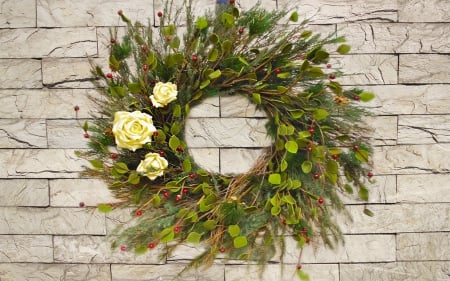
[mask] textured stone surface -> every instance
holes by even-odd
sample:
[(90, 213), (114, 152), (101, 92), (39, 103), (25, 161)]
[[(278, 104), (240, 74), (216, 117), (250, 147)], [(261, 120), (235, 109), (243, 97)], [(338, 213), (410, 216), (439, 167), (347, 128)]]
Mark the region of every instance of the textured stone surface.
[[(369, 199), (368, 203), (376, 204), (381, 203), (397, 203), (397, 183), (396, 176), (392, 175), (387, 176), (375, 176), (371, 179), (375, 182), (373, 184), (369, 183), (366, 184), (369, 190)], [(360, 204), (363, 202), (358, 199), (358, 194), (352, 194), (350, 195), (346, 193), (341, 196), (345, 204)]]
[(435, 202), (450, 202), (450, 192), (448, 192), (450, 185), (450, 174), (416, 174), (414, 175), (399, 175), (397, 178), (397, 197), (400, 202), (416, 202), (420, 203)]
[[(93, 88), (93, 78), (91, 72), (92, 67), (88, 58), (65, 58), (57, 59), (49, 58), (42, 61), (43, 69), (42, 73), (43, 79), (43, 84), (49, 88)], [(100, 63), (106, 64), (107, 60), (102, 60)], [(97, 64), (97, 60), (93, 60), (93, 64)]]
[(93, 212), (86, 209), (62, 208), (22, 208), (0, 207), (0, 234), (58, 234), (62, 235), (73, 234), (83, 234), (100, 235), (105, 234), (105, 217), (97, 212)]
[(76, 156), (74, 150), (53, 149), (53, 150), (40, 149), (28, 150), (16, 149), (14, 150), (0, 150), (0, 177), (5, 178), (66, 178), (77, 177), (79, 176), (79, 172), (83, 170), (82, 166), (87, 164), (88, 162)]
[(351, 281), (415, 281), (419, 280), (424, 281), (448, 281), (450, 273), (450, 262), (399, 262), (395, 263), (358, 264), (340, 264), (340, 280)]
[(163, 266), (153, 265), (132, 265), (128, 266), (122, 265), (117, 265), (113, 264), (111, 267), (112, 277), (112, 281), (155, 281), (159, 280), (188, 281), (195, 281), (199, 280), (204, 281), (211, 281), (224, 280), (224, 267), (222, 266), (216, 265), (204, 271), (198, 270), (194, 270), (188, 271), (179, 276), (179, 274), (187, 264), (168, 264)]
[(397, 128), (398, 120), (397, 116), (371, 116), (365, 118), (366, 125), (372, 130), (369, 132), (370, 142), (374, 145), (395, 145), (397, 142)]
[(220, 149), (218, 148), (189, 148), (189, 153), (193, 158), (196, 163), (196, 164), (210, 172), (215, 172), (219, 173), (220, 171)]
[(248, 171), (256, 164), (258, 159), (263, 153), (264, 149), (236, 148), (238, 149), (226, 149), (222, 148), (220, 151), (220, 172), (223, 174), (239, 174), (244, 173)]
[(95, 28), (76, 28), (54, 29), (38, 29), (30, 28), (28, 29), (6, 29), (0, 30), (0, 48), (3, 50), (0, 54), (0, 58), (29, 58), (52, 57), (73, 57), (92, 56), (97, 55), (97, 41)]
[[(53, 246), (52, 237), (48, 235), (0, 235), (0, 263), (3, 262), (53, 262)], [(3, 275), (0, 275), (3, 279)]]
[(263, 118), (267, 117), (264, 111), (257, 109), (254, 103), (252, 103), (249, 99), (242, 95), (234, 95), (232, 96), (224, 96), (220, 97), (220, 115), (223, 119), (223, 117), (258, 117)]
[(450, 231), (450, 204), (439, 204), (405, 204), (383, 205), (372, 205), (368, 207), (374, 214), (372, 218), (363, 213), (364, 206), (348, 206), (348, 210), (352, 214), (353, 222), (347, 220), (339, 219), (344, 233), (360, 234), (373, 233), (386, 233), (409, 232), (429, 232)]
[(41, 88), (42, 86), (41, 61), (32, 59), (0, 59), (0, 88), (19, 88), (17, 89), (26, 88)]
[[(195, 15), (202, 15), (208, 11), (214, 11), (216, 4), (217, 0), (204, 0), (200, 2), (198, 1), (193, 1), (193, 6), (192, 13)], [(159, 18), (156, 14), (160, 11), (165, 11), (165, 3), (170, 3), (163, 0), (153, 0), (153, 22), (155, 26), (159, 26), (160, 22)], [(174, 7), (172, 7), (173, 11), (182, 9), (181, 15), (176, 19), (181, 26), (185, 23), (186, 19), (184, 10), (182, 8), (183, 0), (173, 0)]]
[(88, 264), (90, 265), (78, 264), (54, 264), (36, 263), (30, 264), (12, 263), (6, 264), (0, 264), (0, 275), (3, 281), (26, 281), (30, 280), (37, 281), (62, 281), (60, 280), (69, 281), (111, 281), (110, 267), (106, 265)]
[(388, 23), (350, 23), (338, 25), (338, 35), (344, 35), (348, 42), (352, 47), (351, 53), (448, 53), (450, 50), (450, 25), (445, 23), (430, 23), (410, 24)]
[(36, 23), (36, 4), (35, 0), (17, 0), (13, 1), (9, 0), (2, 0), (0, 3), (0, 28), (11, 28), (30, 27), (34, 27)]
[[(0, 90), (0, 104), (5, 105), (0, 108), (0, 118), (34, 118), (38, 119), (61, 118), (75, 118), (74, 106), (77, 105), (81, 108), (78, 112), (78, 118), (86, 118), (90, 116), (90, 112), (96, 112), (93, 102), (89, 100), (89, 95), (95, 95), (95, 90), (66, 89), (38, 90)], [(20, 122), (28, 122), (26, 121), (17, 121)]]
[(44, 179), (34, 179), (30, 180), (20, 179), (14, 179), (10, 180), (0, 180), (0, 206), (37, 206), (43, 207), (49, 205), (49, 187), (48, 180)]
[(450, 256), (450, 232), (445, 233), (407, 233), (403, 234), (401, 233), (397, 235), (397, 261), (434, 261), (438, 260), (443, 261), (448, 260)]
[(432, 83), (450, 83), (450, 72), (449, 68), (450, 60), (450, 56), (446, 55), (425, 55), (411, 54), (409, 55), (400, 55), (399, 64), (399, 83), (413, 84)]
[(443, 155), (447, 155), (450, 151), (450, 144), (443, 144), (417, 145), (403, 145), (393, 146), (375, 147), (373, 157), (374, 165), (374, 169), (377, 174), (403, 174), (426, 173), (442, 173), (450, 171), (450, 164)]
[(221, 117), (220, 114), (220, 101), (219, 97), (211, 97), (204, 99), (201, 103), (197, 104), (193, 104), (190, 110), (189, 117), (189, 118), (204, 117)]
[(124, 251), (124, 252), (119, 249), (112, 249), (110, 241), (103, 236), (54, 236), (54, 257), (56, 262), (73, 263), (116, 263), (139, 264), (156, 264), (160, 263), (158, 257), (159, 251), (156, 249), (149, 251), (144, 255), (137, 255), (133, 252)]
[(47, 120), (48, 148), (87, 148), (88, 139), (84, 138), (84, 132), (82, 128), (85, 120)]
[(12, 119), (0, 119), (0, 148), (47, 148), (47, 140), (46, 127), (45, 120), (39, 119), (22, 119), (18, 120)]
[(99, 179), (56, 179), (49, 181), (50, 193), (50, 205), (54, 207), (77, 207), (81, 201), (87, 206), (96, 206), (100, 203), (107, 203), (116, 201), (110, 191), (107, 187), (106, 183)]
[(450, 115), (428, 115), (426, 116), (412, 115), (399, 116), (398, 129), (398, 144), (424, 144), (443, 143), (450, 142)]
[(450, 22), (450, 6), (447, 0), (399, 0), (398, 3), (399, 9), (398, 13), (400, 22)]

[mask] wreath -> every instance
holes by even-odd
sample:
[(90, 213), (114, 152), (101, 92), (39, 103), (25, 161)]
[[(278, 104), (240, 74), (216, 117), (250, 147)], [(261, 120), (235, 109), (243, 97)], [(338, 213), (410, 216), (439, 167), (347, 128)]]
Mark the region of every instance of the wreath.
[[(264, 264), (277, 253), (283, 256), (285, 235), (294, 237), (300, 249), (314, 239), (320, 238), (331, 247), (343, 238), (333, 216), (334, 212), (345, 210), (340, 193), (357, 193), (362, 200), (368, 200), (367, 182), (371, 181), (367, 127), (361, 118), (368, 114), (359, 103), (373, 99), (373, 94), (359, 89), (344, 89), (337, 80), (343, 73), (329, 64), (330, 48), (336, 55), (348, 53), (350, 49), (343, 38), (333, 34), (322, 36), (307, 29), (307, 21), (299, 23), (299, 13), (285, 10), (267, 11), (259, 6), (243, 11), (231, 0), (226, 5), (217, 5), (215, 11), (200, 17), (193, 16), (191, 1), (178, 9), (169, 4), (158, 14), (159, 28), (131, 22), (120, 10), (118, 15), (127, 24), (125, 36), (119, 41), (116, 29), (111, 31), (109, 70), (106, 74), (101, 67), (94, 65), (93, 72), (102, 95), (95, 99), (102, 114), (83, 126), (89, 141), (90, 150), (79, 153), (92, 164), (84, 170), (84, 175), (103, 179), (118, 201), (111, 204), (100, 204), (97, 208), (103, 213), (119, 207), (132, 207), (136, 223), (118, 231), (111, 246), (124, 250), (133, 250), (139, 254), (159, 247), (163, 259), (182, 243), (201, 243), (203, 252), (191, 261), (190, 266), (211, 265), (216, 257), (251, 260)], [(184, 125), (191, 108), (207, 97), (219, 95), (244, 95), (268, 116), (267, 133), (272, 143), (249, 171), (238, 175), (217, 174), (201, 168), (194, 161), (184, 140)], [(302, 279), (305, 275), (299, 263), (296, 270)], [(178, 21), (185, 18), (183, 25)]]

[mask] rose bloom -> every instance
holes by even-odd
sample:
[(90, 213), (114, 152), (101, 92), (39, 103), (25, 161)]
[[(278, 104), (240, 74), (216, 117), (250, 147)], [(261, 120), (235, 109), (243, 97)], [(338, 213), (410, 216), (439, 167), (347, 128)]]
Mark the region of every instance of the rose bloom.
[(177, 85), (174, 84), (170, 82), (165, 83), (159, 82), (154, 86), (153, 93), (154, 94), (150, 96), (153, 106), (158, 107), (163, 107), (165, 106), (176, 99), (178, 91), (177, 90)]
[(131, 112), (119, 111), (115, 113), (112, 131), (115, 137), (115, 140), (118, 147), (128, 149), (134, 151), (142, 147), (145, 143), (151, 142), (151, 138), (156, 129), (153, 124), (152, 117), (148, 114), (137, 111)]
[(146, 176), (151, 180), (153, 180), (157, 178), (158, 177), (163, 175), (163, 171), (168, 167), (168, 161), (157, 153), (149, 153), (145, 155), (145, 159), (141, 161), (139, 165), (136, 170), (139, 174)]

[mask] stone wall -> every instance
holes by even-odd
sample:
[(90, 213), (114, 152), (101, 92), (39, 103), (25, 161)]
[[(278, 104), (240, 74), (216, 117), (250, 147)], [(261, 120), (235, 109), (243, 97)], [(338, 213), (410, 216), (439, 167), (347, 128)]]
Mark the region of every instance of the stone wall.
[[(116, 212), (106, 215), (95, 212), (94, 205), (113, 200), (103, 183), (93, 179), (81, 179), (78, 174), (84, 163), (74, 155), (74, 150), (86, 148), (86, 141), (74, 117), (73, 105), (80, 106), (79, 117), (85, 119), (95, 109), (87, 97), (92, 91), (87, 55), (105, 65), (108, 27), (122, 24), (115, 13), (121, 8), (132, 19), (153, 20), (162, 0), (105, 1), (99, 0), (0, 0), (0, 281), (40, 280), (45, 281), (127, 281), (172, 280), (183, 267), (183, 260), (195, 254), (196, 248), (187, 247), (176, 252), (162, 264), (156, 257), (158, 249), (143, 256), (135, 256), (131, 253), (111, 250), (104, 238), (115, 226), (127, 220), (126, 212)], [(364, 205), (357, 201), (346, 200), (354, 222), (342, 222), (346, 243), (334, 250), (317, 247), (307, 248), (303, 254), (304, 267), (314, 281), (357, 281), (366, 280), (389, 281), (450, 281), (450, 103), (450, 2), (446, 0), (263, 0), (263, 5), (269, 8), (281, 8), (285, 3), (298, 4), (301, 15), (312, 19), (312, 29), (346, 35), (353, 48), (350, 54), (341, 58), (340, 63), (345, 71), (355, 74), (340, 80), (347, 85), (360, 85), (377, 93), (377, 99), (368, 105), (376, 115), (368, 120), (375, 129), (373, 136), (376, 186), (371, 187), (370, 209), (376, 214), (373, 218), (362, 214)], [(237, 164), (227, 157), (230, 148), (239, 152), (239, 169), (247, 167), (257, 150), (242, 150), (246, 140), (234, 141), (225, 132), (244, 126), (238, 122), (242, 116), (255, 117), (255, 111), (234, 112), (233, 100), (210, 100), (193, 120), (193, 128), (206, 129), (202, 124), (220, 124), (225, 129), (218, 132), (221, 142), (206, 135), (193, 145), (201, 158), (208, 159), (208, 166), (223, 172), (233, 171)], [(192, 272), (176, 280), (268, 280), (294, 280), (292, 273), (298, 256), (291, 249), (287, 254), (285, 272), (282, 278), (277, 264), (269, 264), (263, 279), (258, 278), (258, 266), (218, 263), (206, 271)], [(215, 0), (194, 0), (200, 12), (215, 5)], [(246, 124), (249, 133), (258, 135), (258, 119), (250, 119)], [(217, 147), (205, 150), (200, 143), (206, 139)], [(245, 8), (255, 2), (240, 0)], [(84, 202), (86, 207), (80, 209), (79, 202)]]

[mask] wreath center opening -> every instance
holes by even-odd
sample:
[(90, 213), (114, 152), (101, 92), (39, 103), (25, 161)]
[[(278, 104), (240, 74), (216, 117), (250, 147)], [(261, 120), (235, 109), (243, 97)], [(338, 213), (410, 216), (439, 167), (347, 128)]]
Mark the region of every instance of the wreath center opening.
[(258, 158), (263, 152), (264, 148), (271, 145), (271, 141), (267, 134), (266, 125), (268, 120), (265, 112), (259, 109), (243, 95), (231, 95), (225, 96), (208, 98), (192, 108), (190, 113), (186, 120), (185, 131), (185, 140), (191, 155), (196, 163), (201, 167), (209, 171), (226, 175), (235, 174), (241, 174), (250, 170), (256, 162)]

